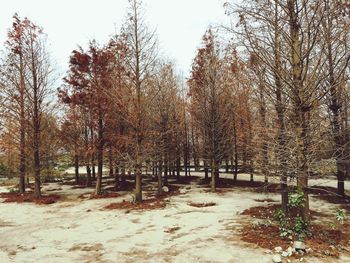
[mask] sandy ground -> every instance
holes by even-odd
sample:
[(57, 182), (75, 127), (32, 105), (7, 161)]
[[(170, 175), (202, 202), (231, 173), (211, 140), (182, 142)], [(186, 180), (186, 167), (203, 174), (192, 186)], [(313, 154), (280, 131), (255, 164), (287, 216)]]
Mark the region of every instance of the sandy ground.
[[(239, 214), (244, 210), (250, 207), (261, 205), (256, 199), (269, 198), (278, 201), (280, 196), (273, 194), (262, 194), (245, 191), (233, 190), (224, 194), (212, 194), (194, 184), (188, 190), (184, 185), (180, 195), (169, 198), (165, 209), (142, 211), (110, 210), (102, 210), (106, 205), (124, 200), (132, 200), (129, 192), (118, 198), (90, 200), (86, 199), (77, 199), (78, 195), (91, 193), (94, 189), (74, 189), (70, 186), (63, 186), (55, 183), (45, 186), (43, 190), (64, 196), (63, 200), (51, 205), (19, 204), (0, 203), (0, 262), (155, 262), (238, 262), (259, 263), (272, 262), (272, 256), (265, 253), (265, 250), (243, 242), (238, 238), (238, 231), (245, 217)], [(333, 205), (327, 204), (322, 201), (312, 199), (311, 203), (314, 210), (329, 212), (337, 208)], [(216, 206), (198, 208), (190, 206), (188, 202), (215, 202)], [(314, 180), (313, 184), (333, 185), (337, 182), (330, 180)], [(329, 259), (323, 259), (309, 258), (306, 262), (330, 262)], [(350, 258), (343, 257), (337, 260), (331, 262), (350, 262)], [(0, 187), (0, 192), (8, 190), (4, 187)], [(250, 179), (243, 175), (240, 179)]]

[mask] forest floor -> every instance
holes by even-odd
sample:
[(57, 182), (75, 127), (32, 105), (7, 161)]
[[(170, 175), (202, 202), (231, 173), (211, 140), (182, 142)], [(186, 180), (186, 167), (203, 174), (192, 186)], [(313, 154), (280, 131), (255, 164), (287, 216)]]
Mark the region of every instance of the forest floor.
[[(23, 203), (7, 202), (9, 187), (0, 187), (0, 223), (0, 262), (146, 262), (236, 262), (259, 263), (272, 262), (274, 248), (280, 246), (285, 249), (291, 241), (283, 241), (272, 232), (258, 237), (259, 230), (255, 229), (256, 223), (263, 220), (256, 211), (266, 210), (279, 202), (280, 196), (272, 188), (265, 193), (261, 182), (264, 178), (256, 175), (254, 184), (248, 183), (249, 175), (239, 174), (237, 185), (232, 185), (229, 179), (224, 180), (217, 193), (211, 193), (207, 184), (199, 177), (192, 177), (179, 185), (170, 179), (170, 193), (159, 197), (155, 197), (156, 183), (146, 179), (144, 195), (147, 201), (141, 206), (133, 206), (131, 191), (122, 191), (107, 194), (102, 198), (95, 198), (92, 194), (94, 189), (73, 186), (69, 183), (51, 183), (43, 185), (43, 193), (55, 197), (51, 204), (30, 203), (29, 200), (18, 200)], [(336, 180), (315, 179), (310, 181), (310, 185), (321, 186), (323, 190), (312, 195), (310, 200), (311, 208), (315, 214), (313, 222), (325, 223), (335, 218), (335, 210), (340, 207), (349, 210), (349, 203), (338, 203), (328, 198), (320, 198), (319, 194), (336, 186)], [(330, 262), (350, 262), (350, 239), (339, 253), (323, 253), (318, 250), (317, 242), (311, 243), (311, 248), (316, 252), (301, 256), (289, 258), (290, 262)], [(340, 226), (349, 231), (349, 225)], [(105, 180), (105, 188), (108, 189), (108, 180)], [(336, 249), (333, 245), (328, 250)], [(343, 237), (348, 238), (350, 234)]]

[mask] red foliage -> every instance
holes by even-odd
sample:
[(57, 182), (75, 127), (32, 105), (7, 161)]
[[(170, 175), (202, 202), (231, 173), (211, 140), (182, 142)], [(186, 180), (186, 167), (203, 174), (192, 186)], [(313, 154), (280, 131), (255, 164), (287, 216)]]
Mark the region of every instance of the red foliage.
[(112, 198), (116, 198), (121, 196), (120, 194), (116, 193), (105, 193), (100, 195), (92, 194), (91, 195), (89, 199), (99, 199)]
[(23, 194), (17, 193), (2, 193), (1, 192), (0, 197), (5, 199), (3, 203), (9, 203), (13, 202), (20, 203), (27, 202), (39, 204), (46, 204), (44, 205), (56, 203), (60, 198), (60, 196), (58, 195), (53, 194), (49, 195), (43, 195), (39, 198), (36, 198), (33, 193), (34, 192), (27, 192)]
[(125, 201), (118, 203), (113, 203), (106, 206), (105, 209), (109, 210), (116, 209), (138, 210), (145, 210), (160, 209), (165, 208), (166, 204), (163, 198), (157, 199), (159, 198), (152, 198), (143, 201), (140, 203), (133, 203), (129, 201)]

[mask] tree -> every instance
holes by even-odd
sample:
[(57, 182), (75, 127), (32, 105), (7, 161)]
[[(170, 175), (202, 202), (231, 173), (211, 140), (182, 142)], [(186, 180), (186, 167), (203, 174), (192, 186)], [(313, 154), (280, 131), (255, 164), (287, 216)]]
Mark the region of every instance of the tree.
[(145, 109), (144, 104), (146, 87), (145, 83), (152, 73), (157, 58), (156, 54), (157, 48), (157, 41), (155, 37), (155, 32), (150, 31), (145, 22), (142, 7), (142, 1), (138, 0), (129, 0), (129, 15), (123, 30), (123, 34), (126, 36), (129, 53), (127, 60), (127, 68), (129, 75), (130, 84), (132, 89), (133, 99), (134, 116), (131, 125), (134, 130), (136, 147), (135, 152), (135, 166), (136, 170), (135, 191), (135, 198), (137, 202), (142, 202), (142, 174), (143, 152), (143, 146), (145, 119)]
[(192, 117), (201, 134), (202, 147), (202, 154), (210, 164), (211, 172), (211, 190), (215, 193), (219, 167), (221, 162), (226, 156), (229, 149), (228, 145), (229, 137), (229, 119), (228, 115), (229, 111), (228, 106), (229, 105), (223, 83), (223, 62), (220, 56), (220, 49), (211, 30), (208, 30), (203, 39), (203, 48), (199, 49), (192, 68), (191, 77), (189, 81), (191, 102), (191, 111)]
[[(86, 130), (86, 126), (84, 126), (84, 119), (82, 116), (81, 111), (78, 106), (71, 105), (71, 106), (66, 113), (60, 130), (60, 137), (63, 144), (66, 149), (71, 153), (74, 165), (75, 171), (75, 183), (79, 184), (80, 180), (79, 179), (79, 161), (81, 154), (83, 148), (87, 145), (83, 143), (84, 137)], [(87, 146), (84, 151), (86, 152), (88, 151)]]
[(96, 193), (97, 195), (101, 194), (103, 165), (103, 153), (106, 140), (105, 136), (106, 120), (106, 116), (109, 109), (110, 95), (112, 87), (112, 77), (114, 58), (113, 53), (106, 47), (99, 48), (94, 41), (90, 43), (88, 51), (86, 53), (81, 47), (79, 51), (75, 50), (73, 52), (70, 59), (70, 70), (67, 77), (63, 80), (70, 86), (64, 90), (60, 90), (60, 96), (63, 102), (74, 105), (80, 105), (91, 114), (92, 118), (97, 118), (93, 123), (94, 127), (97, 131), (96, 150), (97, 148), (97, 160), (98, 168), (96, 186)]
[(322, 19), (322, 32), (321, 34), (326, 46), (322, 51), (326, 60), (325, 67), (325, 71), (328, 76), (325, 85), (325, 90), (327, 95), (326, 102), (330, 111), (332, 134), (334, 145), (333, 155), (336, 160), (338, 185), (338, 195), (345, 196), (344, 184), (346, 169), (346, 163), (347, 157), (345, 153), (346, 139), (346, 133), (342, 116), (344, 110), (343, 103), (346, 68), (348, 67), (350, 59), (349, 45), (348, 43), (350, 35), (350, 21), (349, 17), (343, 15), (341, 10), (347, 10), (340, 1), (333, 1), (325, 0), (325, 19)]
[(6, 100), (2, 103), (7, 109), (7, 113), (12, 115), (18, 123), (19, 127), (18, 131), (19, 135), (19, 157), (20, 161), (19, 168), (19, 192), (24, 194), (25, 190), (26, 160), (27, 158), (25, 150), (26, 146), (26, 138), (25, 136), (28, 128), (27, 123), (28, 119), (25, 113), (26, 111), (26, 102), (27, 98), (26, 93), (26, 78), (28, 73), (25, 58), (25, 51), (24, 42), (26, 38), (25, 34), (28, 27), (31, 22), (27, 19), (21, 20), (16, 13), (13, 18), (14, 22), (11, 29), (8, 33), (8, 39), (6, 43), (7, 53), (5, 60), (1, 68), (1, 73), (4, 84), (4, 88), (2, 90), (2, 94)]
[[(278, 116), (279, 128), (279, 150), (286, 152), (286, 137), (282, 134), (286, 127), (283, 123), (286, 109), (292, 122), (292, 134), (288, 137), (295, 142), (289, 144), (293, 149), (293, 154), (296, 158), (294, 169), (297, 175), (298, 190), (303, 193), (304, 201), (300, 212), (303, 219), (308, 222), (310, 218), (309, 213), (309, 204), (307, 190), (310, 163), (315, 156), (312, 152), (315, 148), (313, 137), (315, 129), (310, 127), (316, 124), (310, 116), (316, 116), (320, 102), (325, 94), (320, 90), (326, 76), (322, 70), (325, 62), (324, 57), (317, 55), (325, 49), (325, 43), (321, 39), (321, 28), (322, 22), (325, 17), (325, 6), (323, 1), (315, 0), (309, 1), (289, 0), (285, 1), (275, 0), (266, 0), (264, 1), (250, 1), (238, 8), (241, 28), (240, 34), (244, 40), (245, 45), (253, 53), (267, 70), (267, 80), (274, 79), (274, 92), (276, 101), (275, 105)], [(286, 180), (286, 174), (282, 173), (281, 184), (285, 190)], [(283, 153), (280, 160), (281, 164), (288, 159)], [(286, 194), (281, 197), (285, 208)], [(289, 51), (286, 53), (281, 53), (282, 48)], [(286, 104), (286, 97), (291, 104)]]
[(45, 48), (45, 43), (46, 37), (43, 33), (42, 29), (26, 18), (21, 20), (17, 14), (14, 17), (13, 27), (9, 32), (9, 37), (7, 43), (8, 51), (7, 62), (3, 68), (2, 72), (3, 76), (8, 81), (7, 100), (9, 103), (9, 109), (19, 122), (19, 130), (20, 180), (20, 191), (24, 193), (24, 181), (26, 170), (26, 160), (28, 157), (25, 152), (26, 142), (26, 135), (27, 133), (32, 144), (33, 163), (34, 177), (34, 193), (35, 197), (39, 198), (41, 194), (40, 187), (40, 143), (41, 123), (42, 115), (46, 111), (49, 104), (48, 99), (51, 88), (52, 81), (51, 74), (52, 71), (48, 55)]
[[(179, 137), (181, 120), (179, 112), (177, 110), (177, 106), (180, 102), (180, 99), (178, 95), (178, 82), (174, 72), (173, 64), (165, 63), (160, 66), (159, 71), (153, 79), (152, 83), (149, 82), (151, 95), (154, 99), (149, 104), (149, 110), (151, 113), (151, 131), (150, 140), (152, 145), (150, 153), (152, 161), (158, 165), (154, 165), (158, 168), (157, 174), (158, 178), (158, 194), (162, 194), (162, 185), (168, 185), (168, 175), (175, 172), (175, 166), (178, 179), (180, 175), (180, 158), (181, 158)], [(162, 174), (164, 171), (164, 182), (162, 182)]]

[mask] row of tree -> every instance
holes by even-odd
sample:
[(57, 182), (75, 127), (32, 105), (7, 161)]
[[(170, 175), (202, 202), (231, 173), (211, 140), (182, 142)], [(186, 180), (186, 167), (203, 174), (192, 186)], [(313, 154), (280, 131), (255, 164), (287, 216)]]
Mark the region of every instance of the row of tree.
[(263, 0), (261, 1), (246, 1), (242, 4), (226, 3), (226, 10), (228, 15), (240, 18), (236, 26), (227, 29), (236, 35), (239, 45), (243, 48), (254, 77), (255, 95), (257, 103), (260, 134), (259, 138), (264, 174), (269, 170), (268, 162), (275, 164), (280, 177), (282, 196), (282, 206), (286, 211), (288, 201), (287, 178), (291, 175), (296, 176), (298, 190), (304, 195), (301, 214), (304, 220), (309, 222), (308, 178), (318, 170), (314, 167), (322, 160), (329, 159), (335, 160), (336, 174), (338, 181), (338, 194), (344, 197), (344, 182), (348, 172), (349, 152), (349, 132), (348, 125), (349, 97), (349, 62), (350, 58), (349, 39), (350, 28), (349, 5), (348, 1), (312, 0), (308, 1), (298, 0)]
[(143, 6), (140, 0), (131, 0), (126, 21), (119, 34), (103, 45), (91, 40), (87, 49), (80, 48), (72, 52), (64, 82), (58, 93), (60, 102), (65, 106), (63, 118), (55, 117), (46, 103), (50, 88), (50, 66), (45, 49), (43, 31), (27, 19), (22, 20), (16, 15), (6, 45), (6, 53), (1, 66), (2, 132), (1, 147), (18, 168), (20, 191), (25, 192), (25, 174), (33, 174), (35, 179), (35, 194), (40, 197), (40, 170), (54, 162), (59, 149), (71, 154), (76, 172), (76, 183), (80, 183), (79, 166), (86, 166), (86, 185), (91, 186), (96, 179), (96, 194), (102, 194), (103, 167), (109, 167), (109, 175), (115, 178), (116, 189), (123, 188), (127, 171), (135, 176), (135, 199), (142, 202), (142, 175), (150, 172), (158, 178), (158, 190), (160, 194), (170, 175), (180, 179), (181, 169), (188, 176), (190, 164), (198, 171), (203, 168), (206, 180), (211, 175), (211, 188), (214, 192), (218, 183), (220, 168), (225, 168), (236, 181), (238, 172), (249, 172), (253, 181), (253, 172), (263, 174), (266, 184), (273, 178), (279, 177), (283, 210), (287, 210), (288, 198), (288, 177), (296, 177), (298, 191), (304, 195), (301, 213), (304, 220), (309, 222), (308, 178), (313, 174), (330, 175), (333, 161), (338, 182), (338, 194), (344, 196), (344, 182), (348, 173), (349, 147), (348, 111), (349, 107), (349, 22), (349, 5), (346, 1), (314, 0), (274, 0), (246, 1), (240, 5), (225, 3), (226, 12), (235, 22), (238, 17), (237, 26), (223, 27), (225, 34), (232, 34), (234, 40), (227, 43), (217, 37), (217, 30), (208, 29), (195, 56), (189, 78), (185, 84), (177, 74), (172, 63), (162, 60), (158, 53), (159, 49), (155, 33), (145, 23)]

